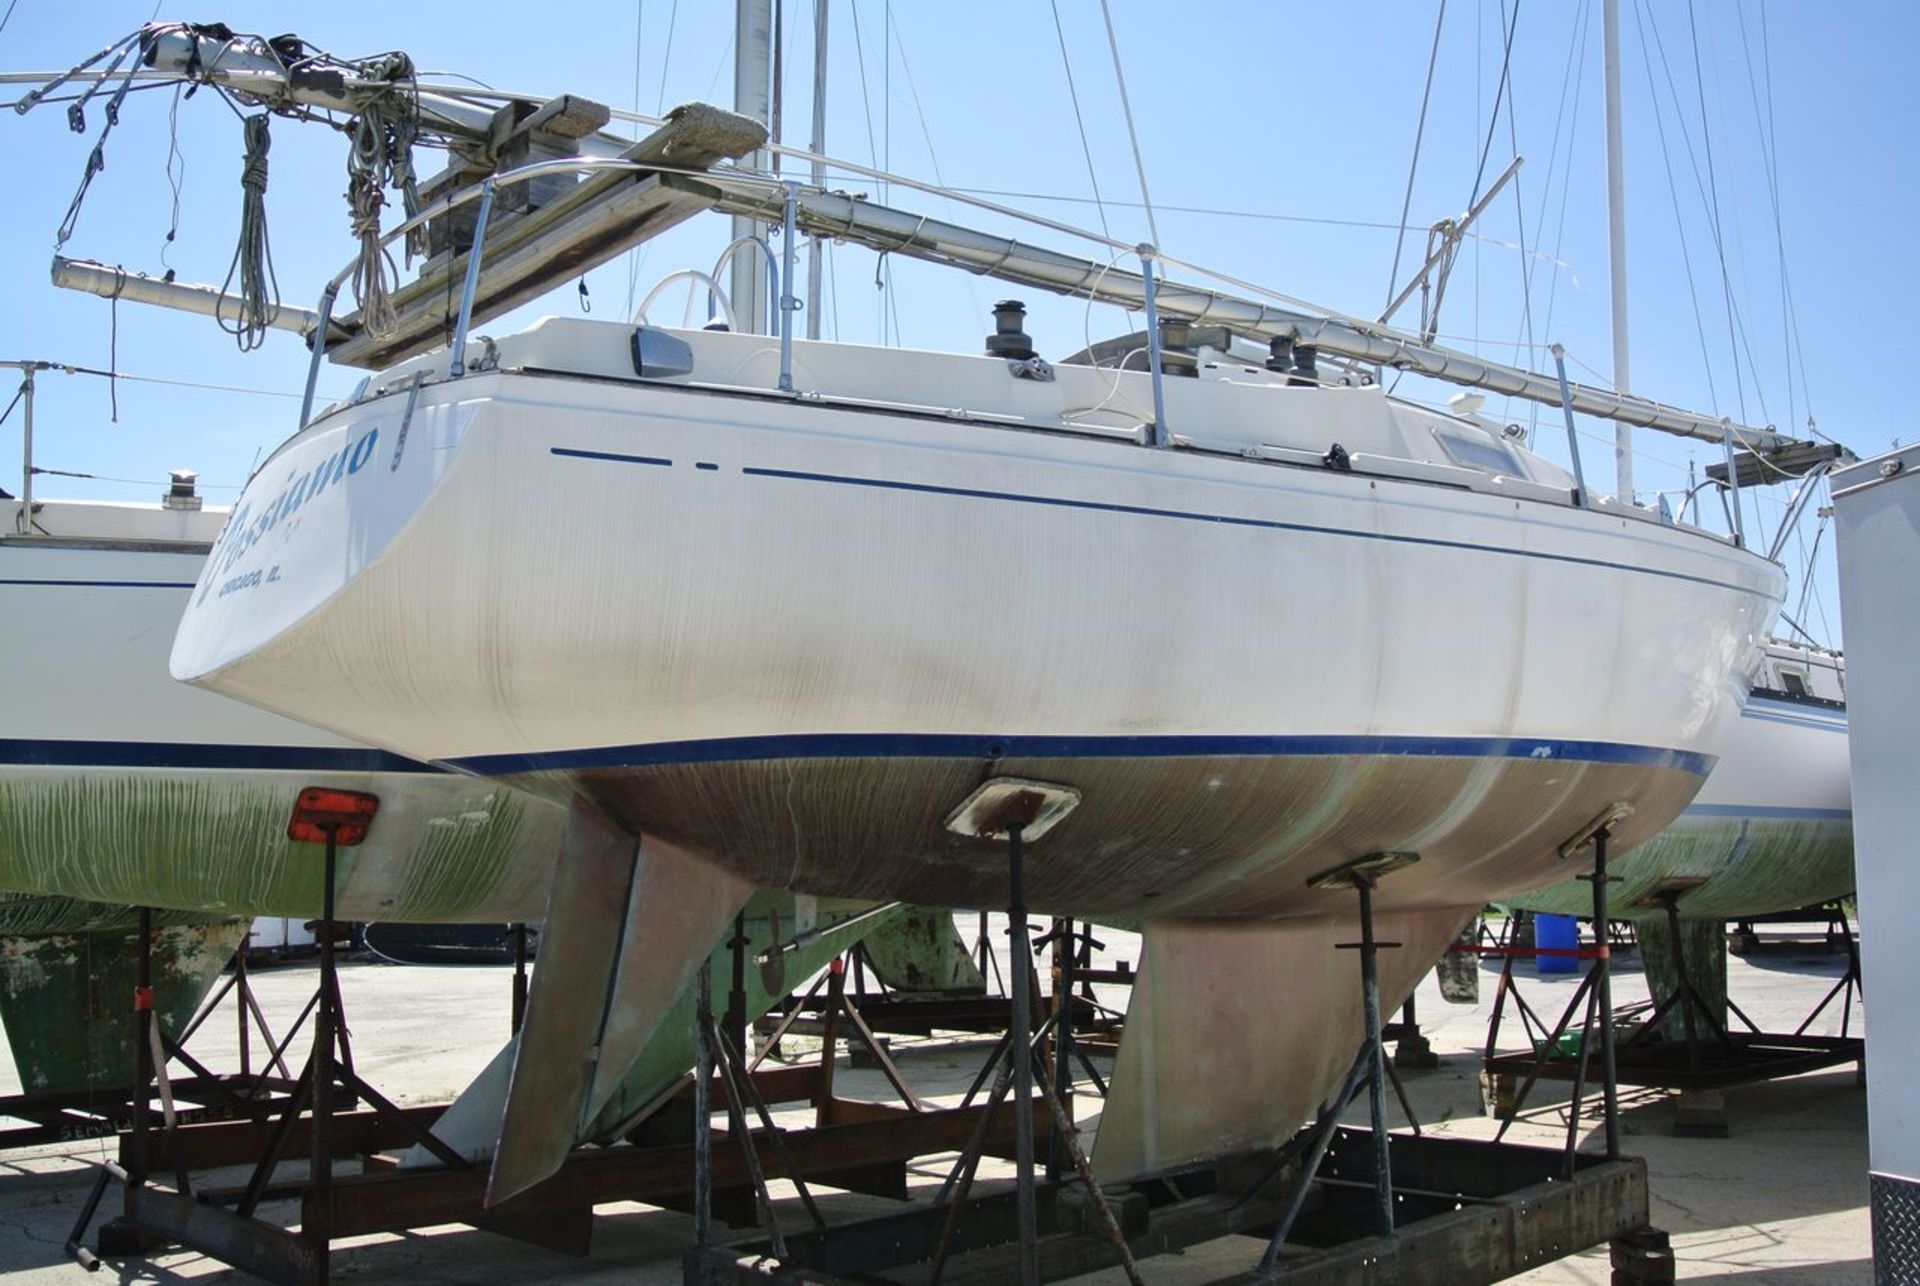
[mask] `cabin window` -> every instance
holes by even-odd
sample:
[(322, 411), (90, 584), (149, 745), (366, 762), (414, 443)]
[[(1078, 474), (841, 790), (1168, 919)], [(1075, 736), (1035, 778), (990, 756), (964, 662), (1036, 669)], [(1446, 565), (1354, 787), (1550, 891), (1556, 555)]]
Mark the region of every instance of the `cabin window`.
[(1792, 696), (1805, 697), (1809, 695), (1809, 690), (1804, 676), (1796, 672), (1782, 670), (1780, 674), (1783, 690)]
[(1499, 475), (1523, 478), (1525, 474), (1512, 453), (1505, 445), (1478, 433), (1446, 428), (1435, 428), (1433, 432), (1446, 455), (1458, 466)]

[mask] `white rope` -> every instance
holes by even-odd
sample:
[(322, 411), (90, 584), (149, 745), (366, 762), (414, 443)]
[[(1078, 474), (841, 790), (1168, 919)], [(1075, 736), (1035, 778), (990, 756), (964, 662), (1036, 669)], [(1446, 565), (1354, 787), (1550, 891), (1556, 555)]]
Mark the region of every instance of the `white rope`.
[(1141, 151), (1130, 106), (1130, 102), (1111, 16), (1108, 0), (1101, 0), (1101, 7), (1129, 138), (1148, 224), (1150, 238), (1157, 248), (1159, 239)]

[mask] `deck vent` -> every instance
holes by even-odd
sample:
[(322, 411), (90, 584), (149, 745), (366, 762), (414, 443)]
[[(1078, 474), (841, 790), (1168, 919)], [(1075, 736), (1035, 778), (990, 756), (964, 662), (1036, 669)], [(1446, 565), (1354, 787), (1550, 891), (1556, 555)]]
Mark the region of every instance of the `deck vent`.
[(171, 470), (169, 488), (162, 498), (163, 506), (169, 510), (197, 511), (202, 508), (202, 500), (197, 493), (197, 472), (190, 470)]
[(997, 302), (993, 309), (995, 331), (986, 338), (986, 355), (1018, 361), (1025, 361), (1037, 356), (1031, 338), (1023, 329), (1026, 312), (1023, 301), (1009, 299)]

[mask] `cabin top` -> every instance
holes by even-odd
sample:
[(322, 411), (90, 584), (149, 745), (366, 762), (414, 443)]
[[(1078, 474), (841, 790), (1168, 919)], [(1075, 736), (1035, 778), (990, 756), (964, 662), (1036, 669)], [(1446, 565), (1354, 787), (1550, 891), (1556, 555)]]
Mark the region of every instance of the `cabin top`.
[[(975, 355), (793, 339), (790, 363), (791, 391), (782, 390), (780, 337), (713, 329), (686, 329), (550, 316), (511, 336), (470, 339), (464, 351), (466, 373), (494, 372), (691, 389), (793, 400), (801, 404), (896, 412), (982, 426), (1052, 432), (1148, 446), (1154, 442), (1156, 421), (1151, 375), (1139, 368), (1144, 349), (1127, 336), (1051, 361), (1029, 346)], [(1580, 503), (1570, 473), (1526, 447), (1524, 431), (1481, 417), (1476, 397), (1457, 398), (1453, 414), (1389, 397), (1379, 385), (1353, 372), (1322, 376), (1309, 358), (1277, 370), (1265, 359), (1268, 349), (1214, 329), (1194, 328), (1191, 343), (1175, 352), (1163, 381), (1165, 448), (1271, 463), (1354, 472), (1570, 507)], [(365, 378), (345, 405), (451, 379), (448, 353), (439, 349)], [(1584, 502), (1596, 511), (1655, 524), (1678, 525), (1661, 509), (1590, 494)]]

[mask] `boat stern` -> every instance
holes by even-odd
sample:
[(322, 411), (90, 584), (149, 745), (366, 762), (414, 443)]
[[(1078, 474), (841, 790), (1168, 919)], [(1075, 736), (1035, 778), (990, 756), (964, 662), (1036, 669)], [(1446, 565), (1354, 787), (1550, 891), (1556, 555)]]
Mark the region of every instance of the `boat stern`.
[(434, 399), (414, 380), (403, 389), (326, 414), (282, 445), (250, 479), (203, 567), (175, 637), (169, 665), (174, 678), (326, 727), (325, 713), (287, 705), (289, 688), (275, 681), (271, 659), (300, 627), (378, 560), (428, 499), (455, 454), (473, 414), (473, 403)]

